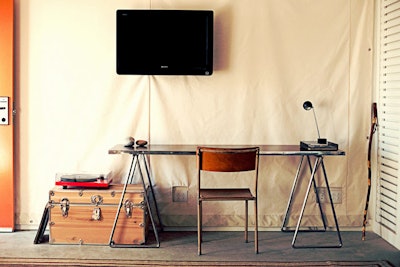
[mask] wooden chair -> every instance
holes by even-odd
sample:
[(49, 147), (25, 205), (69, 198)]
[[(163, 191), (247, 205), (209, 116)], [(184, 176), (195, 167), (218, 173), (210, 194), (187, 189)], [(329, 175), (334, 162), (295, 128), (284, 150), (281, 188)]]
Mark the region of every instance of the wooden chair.
[[(245, 241), (248, 242), (248, 201), (254, 201), (255, 229), (254, 231), (255, 253), (258, 254), (258, 219), (257, 198), (258, 176), (259, 147), (233, 148), (201, 147), (197, 147), (198, 186), (198, 255), (201, 255), (202, 235), (202, 205), (203, 201), (245, 201)], [(216, 188), (203, 188), (201, 181), (203, 172), (247, 172), (252, 170), (254, 177), (254, 185), (247, 188)]]

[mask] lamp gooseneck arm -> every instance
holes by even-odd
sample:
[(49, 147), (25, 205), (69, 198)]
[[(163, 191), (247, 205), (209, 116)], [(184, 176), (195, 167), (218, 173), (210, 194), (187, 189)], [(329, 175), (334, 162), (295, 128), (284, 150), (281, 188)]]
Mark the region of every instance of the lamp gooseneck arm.
[(314, 118), (317, 130), (318, 135), (318, 139), (322, 138), (320, 136), (320, 134), (319, 129), (316, 116), (314, 108), (312, 108), (314, 116)]

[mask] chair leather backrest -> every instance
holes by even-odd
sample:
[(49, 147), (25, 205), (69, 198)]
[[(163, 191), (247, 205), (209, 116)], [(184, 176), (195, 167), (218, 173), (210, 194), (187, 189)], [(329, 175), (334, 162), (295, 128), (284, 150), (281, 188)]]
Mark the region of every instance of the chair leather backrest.
[(222, 172), (232, 172), (247, 171), (256, 170), (257, 166), (257, 156), (259, 152), (258, 147), (244, 148), (221, 148), (199, 147), (197, 151), (198, 158), (199, 170), (207, 171)]

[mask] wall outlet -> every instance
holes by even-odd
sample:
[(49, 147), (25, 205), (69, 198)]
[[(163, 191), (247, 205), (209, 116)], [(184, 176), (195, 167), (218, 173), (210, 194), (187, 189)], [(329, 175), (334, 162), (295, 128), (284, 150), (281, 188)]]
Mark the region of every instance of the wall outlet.
[[(340, 187), (330, 187), (330, 188), (332, 199), (333, 204), (341, 204), (342, 202), (342, 188)], [(329, 198), (328, 192), (326, 187), (318, 187), (317, 190), (320, 202), (321, 203), (330, 203)]]
[(172, 189), (172, 198), (173, 202), (187, 202), (188, 200), (188, 187), (186, 186), (173, 186)]

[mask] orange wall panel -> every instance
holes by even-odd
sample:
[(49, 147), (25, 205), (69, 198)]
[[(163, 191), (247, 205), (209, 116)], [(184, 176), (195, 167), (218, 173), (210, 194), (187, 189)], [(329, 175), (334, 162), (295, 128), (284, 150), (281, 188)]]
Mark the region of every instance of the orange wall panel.
[(12, 114), (13, 92), (13, 0), (0, 0), (0, 96), (4, 96), (9, 97), (9, 125), (0, 125), (0, 201), (0, 231), (14, 231), (14, 171), (13, 160), (14, 156), (13, 149), (13, 121)]

